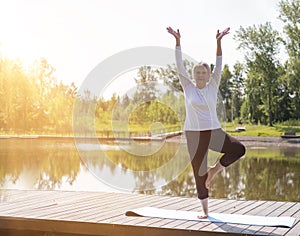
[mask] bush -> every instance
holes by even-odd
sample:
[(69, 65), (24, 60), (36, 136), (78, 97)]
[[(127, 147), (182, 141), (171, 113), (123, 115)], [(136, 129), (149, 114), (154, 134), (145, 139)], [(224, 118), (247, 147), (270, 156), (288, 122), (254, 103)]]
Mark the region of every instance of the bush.
[(289, 120), (282, 122), (279, 123), (279, 125), (286, 126), (300, 126), (300, 119), (289, 119)]

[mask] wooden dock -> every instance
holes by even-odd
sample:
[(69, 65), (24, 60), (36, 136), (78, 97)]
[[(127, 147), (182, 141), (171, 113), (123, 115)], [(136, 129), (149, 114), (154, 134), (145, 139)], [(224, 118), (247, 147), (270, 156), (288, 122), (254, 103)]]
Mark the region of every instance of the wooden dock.
[(150, 135), (140, 134), (136, 135), (132, 134), (128, 136), (120, 132), (116, 132), (115, 137), (113, 133), (102, 136), (69, 136), (47, 135), (0, 135), (0, 139), (30, 139), (51, 140), (72, 140), (76, 139), (78, 141), (82, 140), (83, 141), (116, 141), (133, 141), (131, 140), (138, 141), (164, 141), (165, 139), (169, 139), (177, 136), (181, 136), (183, 132), (183, 131), (179, 130), (179, 131), (170, 132), (166, 133), (153, 135), (149, 134)]
[[(173, 197), (165, 196), (133, 194), (117, 193), (93, 192), (51, 191), (23, 190), (0, 190), (0, 235), (19, 235), (12, 232), (30, 232), (26, 235), (131, 235), (135, 236), (146, 235), (156, 236), (160, 235), (164, 236), (173, 235), (179, 236), (190, 235), (293, 235), (300, 235), (300, 202), (252, 201), (217, 199), (209, 199), (210, 211), (222, 213), (230, 213), (269, 216), (291, 216), (297, 219), (292, 228), (272, 227), (267, 227), (232, 224), (174, 220), (154, 218), (125, 216), (125, 212), (132, 209), (146, 206), (150, 206), (171, 209), (197, 211), (200, 205), (198, 200), (194, 198)], [(33, 234), (38, 232), (44, 234)]]

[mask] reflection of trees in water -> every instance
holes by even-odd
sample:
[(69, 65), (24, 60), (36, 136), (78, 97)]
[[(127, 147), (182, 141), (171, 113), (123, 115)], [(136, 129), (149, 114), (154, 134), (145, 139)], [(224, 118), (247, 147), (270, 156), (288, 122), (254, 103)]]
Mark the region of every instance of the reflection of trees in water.
[[(144, 193), (153, 193), (159, 182), (163, 184), (177, 177), (184, 169), (187, 163), (185, 148), (180, 147), (180, 143), (165, 143), (160, 150), (153, 154), (148, 156), (137, 156), (129, 153), (124, 150), (112, 147), (111, 149), (103, 150), (102, 156), (100, 158), (101, 151), (87, 151), (82, 155), (88, 167), (96, 172), (104, 169), (104, 167), (109, 168), (112, 174), (125, 173), (131, 175), (135, 180), (135, 187), (129, 191)], [(122, 187), (121, 185), (116, 187)]]
[[(211, 186), (210, 192), (210, 196), (214, 198), (242, 199), (251, 200), (263, 200), (286, 201), (300, 201), (300, 165), (299, 160), (292, 161), (286, 158), (277, 159), (261, 158), (252, 157), (251, 154), (247, 157), (242, 159), (226, 169), (225, 171), (216, 176)], [(173, 180), (156, 192), (163, 195), (197, 197), (195, 186), (194, 178), (192, 174), (191, 167), (189, 167), (180, 175), (177, 180)]]
[(136, 192), (142, 194), (154, 194), (155, 192), (155, 188), (154, 184), (156, 177), (153, 173), (154, 172), (138, 172), (134, 175), (136, 182), (136, 186), (133, 192)]
[(177, 196), (192, 197), (196, 197), (197, 195), (194, 178), (191, 166), (189, 165), (185, 170), (177, 179), (170, 182), (166, 185), (162, 187), (162, 194), (164, 195)]
[(8, 178), (13, 183), (23, 178), (27, 185), (27, 187), (42, 189), (50, 189), (59, 188), (61, 185), (64, 177), (70, 185), (74, 182), (80, 169), (80, 160), (74, 147), (73, 142), (62, 143), (53, 141), (20, 139), (16, 140), (1, 140), (1, 144), (0, 151), (1, 155), (0, 176), (0, 183), (3, 187)]
[(285, 159), (264, 159), (256, 158), (252, 161), (256, 163), (255, 168), (251, 168), (246, 169), (247, 180), (246, 184), (247, 188), (244, 192), (248, 199), (266, 199), (271, 200), (294, 201), (300, 201), (300, 178), (299, 169), (300, 165), (299, 161), (293, 161)]
[(299, 148), (296, 148), (289, 147), (285, 148), (282, 148), (281, 151), (284, 156), (289, 157), (296, 157), (300, 158), (300, 153)]
[[(170, 161), (174, 156), (178, 150), (180, 144), (176, 143), (165, 143), (161, 148), (151, 155), (143, 156), (139, 156), (131, 154), (121, 148), (120, 150), (109, 150), (105, 151), (106, 157), (110, 160), (116, 165), (121, 165), (122, 168), (129, 169), (133, 171), (149, 171), (154, 170), (162, 166)], [(147, 144), (151, 146), (151, 143)]]

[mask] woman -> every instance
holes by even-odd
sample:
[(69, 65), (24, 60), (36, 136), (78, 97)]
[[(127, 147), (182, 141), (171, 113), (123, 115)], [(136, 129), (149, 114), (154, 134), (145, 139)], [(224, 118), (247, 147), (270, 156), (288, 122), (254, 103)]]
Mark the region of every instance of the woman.
[[(202, 213), (197, 217), (201, 219), (208, 217), (208, 189), (216, 174), (237, 160), (245, 154), (245, 149), (244, 145), (221, 129), (221, 126), (217, 116), (216, 105), (217, 107), (217, 96), (221, 77), (222, 65), (222, 54), (221, 41), (223, 37), (229, 33), (230, 27), (221, 32), (217, 31), (216, 38), (217, 42), (216, 63), (214, 70), (211, 74), (209, 64), (201, 62), (195, 65), (193, 69), (193, 78), (196, 84), (189, 78), (182, 61), (182, 57), (180, 40), (181, 36), (179, 30), (175, 31), (170, 26), (166, 30), (176, 38), (176, 61), (180, 82), (183, 89), (185, 98), (186, 116), (184, 128), (187, 141), (188, 151), (190, 156), (194, 174), (198, 196), (201, 202), (202, 208)], [(214, 150), (223, 154), (219, 161), (213, 166), (207, 170), (207, 159), (208, 149)]]

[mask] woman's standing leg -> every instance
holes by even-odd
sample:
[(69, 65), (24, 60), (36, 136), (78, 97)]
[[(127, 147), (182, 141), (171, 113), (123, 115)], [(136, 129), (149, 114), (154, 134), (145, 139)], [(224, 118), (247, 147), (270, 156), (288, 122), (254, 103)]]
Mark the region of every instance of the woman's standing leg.
[(208, 215), (208, 190), (205, 185), (207, 177), (207, 157), (208, 149), (210, 141), (211, 131), (186, 131), (187, 144), (192, 166), (197, 189), (198, 197), (201, 201), (203, 211), (203, 215), (199, 215), (199, 218), (206, 218)]

